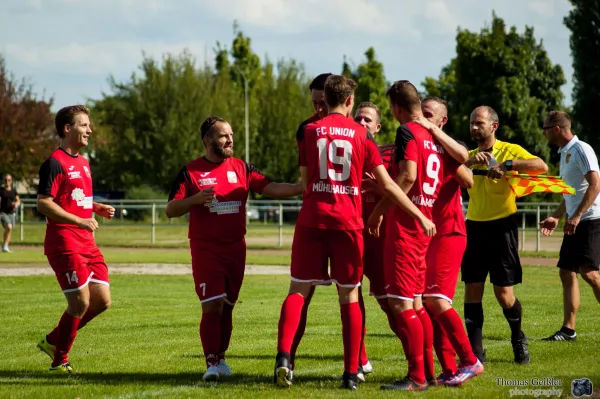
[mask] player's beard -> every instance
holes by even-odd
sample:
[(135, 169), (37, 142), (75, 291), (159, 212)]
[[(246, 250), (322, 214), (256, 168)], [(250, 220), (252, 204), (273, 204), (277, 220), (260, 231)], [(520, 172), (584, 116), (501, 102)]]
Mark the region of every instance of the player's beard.
[(488, 135), (485, 134), (485, 132), (478, 131), (476, 132), (471, 132), (471, 138), (478, 143), (485, 142), (488, 136)]
[(225, 159), (230, 157), (233, 156), (233, 144), (231, 147), (225, 148), (220, 146), (218, 142), (213, 142), (212, 145), (212, 151), (218, 156)]

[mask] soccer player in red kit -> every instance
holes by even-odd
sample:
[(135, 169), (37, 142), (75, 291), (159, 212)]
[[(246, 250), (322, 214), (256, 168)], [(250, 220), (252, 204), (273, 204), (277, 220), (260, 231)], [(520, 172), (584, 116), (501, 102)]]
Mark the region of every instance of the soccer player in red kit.
[(245, 239), (246, 227), (246, 204), (249, 191), (263, 194), (273, 198), (293, 197), (302, 194), (302, 184), (272, 183), (253, 165), (233, 157), (233, 132), (231, 126), (224, 119), (217, 117), (208, 117), (201, 126), (201, 137), (206, 150), (204, 156), (188, 163), (180, 171), (171, 187), (165, 214), (170, 218), (182, 216), (189, 212), (189, 236), (192, 261), (192, 270), (196, 293), (200, 300), (202, 308), (202, 317), (200, 323), (200, 333), (207, 369), (203, 377), (204, 381), (219, 380), (221, 376), (231, 376), (231, 370), (224, 357), (229, 346), (232, 330), (232, 312), (240, 291), (245, 271), (246, 247)]
[[(301, 123), (297, 131), (302, 132), (307, 124), (318, 121), (327, 115), (328, 109), (325, 99), (324, 88), (326, 80), (332, 73), (322, 73), (314, 78), (309, 85), (309, 89), (311, 96), (311, 101), (315, 112), (306, 120)], [(311, 288), (305, 299), (300, 321), (296, 334), (294, 338), (290, 352), (290, 379), (293, 380), (295, 364), (295, 354), (306, 329), (307, 317), (308, 308), (312, 299), (316, 285), (322, 284), (314, 284)], [(322, 285), (330, 285), (330, 282), (327, 282)], [(297, 143), (299, 143), (297, 136)]]
[(69, 362), (68, 355), (78, 331), (110, 306), (111, 299), (110, 295), (108, 269), (103, 257), (95, 242), (93, 233), (98, 227), (98, 222), (93, 218), (93, 213), (106, 218), (112, 218), (115, 211), (113, 207), (93, 202), (93, 195), (91, 170), (87, 159), (80, 154), (80, 150), (88, 145), (88, 139), (92, 132), (89, 117), (90, 110), (82, 104), (61, 108), (55, 116), (55, 125), (57, 133), (61, 139), (61, 144), (42, 165), (39, 172), (39, 183), (37, 199), (37, 210), (47, 217), (47, 226), (44, 244), (44, 252), (54, 272), (67, 301), (67, 308), (55, 329), (40, 339), (37, 346), (53, 359), (50, 371), (75, 373)]
[[(384, 263), (389, 305), (396, 316), (397, 327), (395, 331), (401, 340), (409, 365), (408, 375), (403, 379), (389, 385), (383, 385), (382, 389), (411, 390), (427, 390), (429, 381), (435, 382), (433, 359), (433, 329), (430, 318), (422, 305), (421, 296), (425, 288), (426, 254), (431, 240), (412, 219), (408, 217), (396, 207), (389, 214), (386, 233)], [(432, 208), (438, 196), (441, 185), (446, 173), (455, 174), (458, 163), (449, 161), (455, 158), (463, 162), (468, 158), (468, 153), (461, 145), (445, 134), (435, 138), (422, 126), (413, 121), (420, 119), (424, 121), (418, 91), (409, 81), (396, 81), (387, 92), (394, 117), (403, 125), (398, 128), (392, 173), (396, 178), (396, 182), (427, 217), (431, 219)], [(369, 218), (369, 227), (377, 236), (382, 217), (390, 205), (388, 199), (384, 198), (380, 201)]]
[[(383, 255), (384, 233), (377, 237), (369, 234), (366, 225), (363, 231), (364, 249), (363, 259), (364, 275), (368, 277), (370, 284), (370, 290), (369, 294), (375, 298), (388, 318), (391, 328), (395, 330), (395, 319), (389, 307), (385, 286)], [(365, 127), (374, 138), (379, 132), (381, 128), (381, 114), (377, 105), (370, 102), (362, 102), (357, 107), (354, 118), (356, 122)], [(372, 211), (383, 196), (373, 175), (365, 172), (362, 187), (362, 210), (363, 220), (368, 220)], [(363, 339), (361, 345), (359, 361), (359, 380), (364, 380), (364, 375), (371, 373), (373, 369), (367, 355), (365, 342), (366, 332), (366, 315), (361, 285), (359, 289), (359, 302), (363, 316)], [(390, 165), (392, 149), (387, 146), (379, 147), (384, 167), (388, 169)], [(384, 232), (385, 219), (379, 232)]]
[[(289, 294), (283, 304), (279, 323), (278, 348), (274, 373), (274, 384), (288, 388), (291, 384), (289, 372), (290, 352), (293, 339), (298, 327), (305, 298), (310, 291), (313, 283), (329, 279), (337, 283), (342, 319), (342, 331), (344, 347), (344, 367), (343, 386), (349, 389), (357, 389), (358, 358), (362, 333), (362, 316), (358, 302), (358, 290), (362, 277), (363, 241), (362, 237), (363, 221), (361, 215), (362, 202), (360, 192), (362, 178), (364, 171), (373, 173), (383, 192), (410, 215), (418, 220), (423, 229), (431, 235), (435, 234), (435, 226), (417, 208), (391, 179), (383, 166), (376, 144), (368, 138), (365, 128), (348, 118), (353, 107), (355, 82), (341, 75), (330, 75), (325, 83), (325, 95), (328, 106), (328, 116), (314, 123), (308, 124), (299, 134), (300, 172), (304, 189), (303, 204), (296, 226), (292, 248), (291, 281)], [(327, 272), (326, 266), (330, 259), (331, 278)]]
[[(447, 174), (442, 184), (438, 197), (433, 206), (432, 216), (437, 229), (437, 234), (431, 241), (426, 260), (427, 266), (424, 296), (427, 310), (431, 317), (434, 331), (434, 346), (443, 371), (437, 378), (437, 383), (443, 385), (459, 385), (482, 373), (484, 367), (474, 355), (460, 316), (452, 307), (452, 302), (455, 292), (463, 256), (467, 243), (465, 220), (462, 207), (461, 187), (470, 188), (473, 184), (472, 170), (461, 164), (455, 176)], [(436, 138), (447, 121), (447, 103), (438, 97), (427, 97), (422, 102), (423, 113), (428, 122), (423, 124)], [(455, 358), (458, 353), (460, 362), (458, 369)]]

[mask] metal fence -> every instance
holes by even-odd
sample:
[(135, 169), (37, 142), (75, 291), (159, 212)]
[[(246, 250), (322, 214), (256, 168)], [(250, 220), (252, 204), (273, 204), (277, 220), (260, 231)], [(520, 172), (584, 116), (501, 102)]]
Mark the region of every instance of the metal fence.
[[(113, 206), (116, 211), (115, 218), (108, 222), (103, 218), (99, 218), (99, 223), (104, 226), (132, 226), (132, 214), (143, 212), (147, 215), (144, 220), (136, 221), (134, 226), (147, 226), (150, 233), (150, 244), (156, 244), (156, 228), (164, 226), (187, 226), (187, 216), (175, 219), (168, 219), (164, 212), (167, 200), (116, 200), (102, 199), (101, 202)], [(294, 226), (296, 218), (302, 204), (301, 200), (249, 200), (246, 209), (246, 217), (248, 224), (248, 229), (257, 229), (263, 227), (277, 228), (279, 237), (276, 244), (281, 248), (284, 244), (284, 228)], [(526, 249), (526, 242), (531, 250), (542, 251), (542, 236), (538, 228), (540, 221), (552, 214), (559, 204), (547, 202), (532, 203), (520, 202), (517, 205), (517, 212), (521, 220), (520, 233), (520, 245), (522, 250)], [(46, 224), (43, 215), (37, 214), (36, 203), (34, 199), (22, 199), (22, 206), (18, 209), (19, 215), (18, 221), (21, 241), (25, 241), (25, 226)], [(535, 232), (535, 244), (531, 245), (530, 239), (527, 238), (527, 232)], [(463, 211), (466, 212), (468, 203), (463, 203)], [(548, 250), (555, 250), (558, 248), (544, 248)]]

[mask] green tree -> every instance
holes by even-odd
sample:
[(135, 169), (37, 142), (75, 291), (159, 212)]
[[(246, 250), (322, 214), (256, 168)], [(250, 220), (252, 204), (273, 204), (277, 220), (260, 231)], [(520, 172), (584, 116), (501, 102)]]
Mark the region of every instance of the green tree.
[(579, 0), (570, 0), (573, 7), (564, 21), (565, 25), (571, 30), (570, 45), (573, 61), (574, 74), (573, 79), (574, 83), (573, 96), (574, 102), (572, 112), (576, 131), (579, 137), (593, 146), (597, 153), (600, 149), (600, 139), (597, 134), (595, 113), (600, 102), (600, 67), (596, 62), (600, 57), (600, 5), (599, 1)]
[(345, 57), (341, 73), (345, 76), (350, 77), (358, 83), (358, 86), (355, 95), (355, 103), (357, 106), (360, 102), (367, 101), (372, 102), (378, 106), (382, 115), (382, 127), (380, 132), (377, 137), (379, 143), (389, 143), (394, 141), (396, 129), (398, 124), (393, 118), (386, 94), (388, 85), (385, 78), (384, 69), (383, 64), (376, 59), (375, 49), (371, 46), (364, 54), (366, 58), (365, 62), (360, 64), (353, 72)]
[(12, 175), (15, 180), (21, 180), (30, 184), (38, 175), (39, 167), (50, 153), (58, 144), (58, 138), (53, 127), (53, 116), (50, 110), (54, 99), (38, 99), (34, 93), (31, 85), (25, 80), (19, 80), (7, 70), (4, 59), (0, 54), (0, 160), (0, 175), (7, 173)]
[[(185, 163), (202, 153), (202, 146), (198, 131), (199, 127), (206, 116), (219, 108), (222, 104), (211, 101), (211, 96), (205, 94), (221, 86), (220, 77), (216, 77), (214, 87), (212, 76), (195, 68), (195, 59), (186, 51), (179, 56), (165, 55), (161, 66), (156, 60), (144, 56), (140, 78), (134, 73), (129, 82), (119, 83), (110, 77), (109, 82), (113, 94), (93, 103), (94, 118), (101, 126), (103, 140), (96, 139), (97, 144), (92, 159), (92, 165), (100, 177), (99, 187), (114, 189), (137, 186), (141, 183), (166, 191), (177, 172)], [(230, 117), (223, 112), (224, 119)]]
[(549, 148), (545, 139), (541, 134), (541, 126), (547, 112), (561, 107), (563, 98), (560, 88), (566, 82), (561, 66), (552, 64), (541, 42), (535, 40), (533, 27), (526, 27), (524, 34), (519, 34), (514, 26), (507, 31), (504, 21), (493, 14), (492, 26), (483, 28), (479, 34), (458, 28), (456, 51), (458, 55), (442, 70), (438, 80), (428, 77), (423, 83), (427, 95), (438, 95), (447, 100), (449, 104), (449, 121), (446, 131), (468, 143), (472, 143), (469, 136), (469, 121), (471, 110), (480, 105), (489, 105), (499, 113), (500, 127), (497, 138), (520, 144), (531, 152), (548, 159)]

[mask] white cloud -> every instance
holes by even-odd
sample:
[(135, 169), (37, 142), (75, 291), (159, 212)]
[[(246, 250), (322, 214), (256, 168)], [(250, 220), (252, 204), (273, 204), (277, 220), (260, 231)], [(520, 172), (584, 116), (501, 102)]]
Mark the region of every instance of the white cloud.
[(142, 60), (142, 51), (152, 57), (159, 58), (166, 53), (178, 54), (186, 48), (194, 54), (203, 54), (205, 44), (201, 41), (174, 44), (157, 42), (99, 42), (87, 44), (82, 44), (76, 42), (55, 47), (41, 45), (37, 46), (27, 46), (15, 44), (5, 45), (5, 51), (8, 56), (30, 66), (78, 74), (91, 75), (101, 75), (105, 76), (109, 73), (117, 73), (124, 70), (130, 71)]

